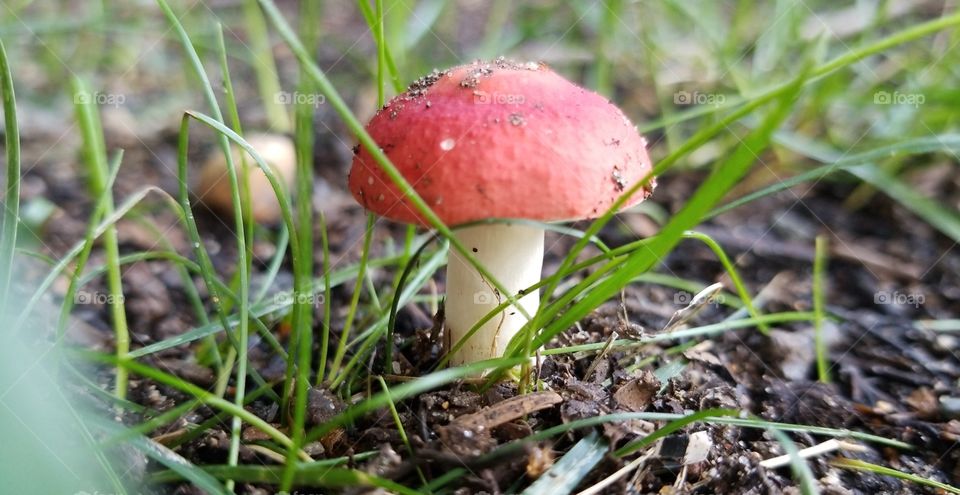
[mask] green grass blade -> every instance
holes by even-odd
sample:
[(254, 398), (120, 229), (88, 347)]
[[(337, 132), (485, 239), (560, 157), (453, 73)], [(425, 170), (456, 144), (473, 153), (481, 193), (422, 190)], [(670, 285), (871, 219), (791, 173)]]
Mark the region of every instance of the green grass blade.
[[(729, 125), (771, 101), (792, 98), (804, 84), (809, 74), (805, 71), (791, 83), (779, 86), (776, 90), (750, 101), (742, 107), (716, 123), (698, 132), (657, 164), (648, 175), (625, 191), (607, 210), (603, 215), (592, 223), (585, 233), (583, 238), (574, 245), (562, 262), (558, 271), (562, 272), (571, 265), (586, 245), (585, 239), (595, 236), (613, 217), (626, 201), (641, 189), (648, 187), (651, 180), (676, 164), (682, 158), (705, 144), (717, 134), (728, 129)], [(541, 302), (540, 309), (534, 319), (527, 327), (535, 330), (544, 327), (545, 316), (556, 312), (547, 310), (554, 291), (559, 283), (559, 278), (549, 284), (541, 293)], [(532, 346), (530, 330), (518, 332), (520, 336), (526, 340), (525, 345), (528, 350)], [(742, 143), (738, 148), (742, 156), (746, 142)], [(620, 289), (616, 288), (605, 297), (610, 297)], [(576, 320), (571, 317), (567, 323), (571, 323)], [(753, 153), (748, 148), (746, 153)], [(587, 313), (583, 312), (576, 319)], [(725, 163), (732, 162), (728, 158)], [(692, 222), (688, 228), (693, 227)]]
[(817, 483), (816, 478), (807, 463), (799, 454), (799, 450), (796, 445), (788, 435), (782, 431), (777, 429), (770, 429), (770, 431), (783, 447), (785, 451), (789, 456), (791, 470), (800, 483), (800, 490), (803, 495), (818, 495), (820, 492)]
[[(243, 0), (243, 13), (247, 34), (249, 36), (252, 59), (261, 101), (264, 106), (271, 130), (280, 133), (287, 133), (291, 130), (290, 118), (284, 105), (281, 91), (281, 87), (265, 20), (256, 0)], [(312, 22), (320, 22), (315, 17)]]
[(5, 305), (8, 299), (19, 218), (21, 164), (20, 159), (20, 146), (19, 127), (16, 110), (15, 92), (9, 62), (4, 44), (0, 40), (0, 89), (3, 101), (6, 159), (6, 186), (2, 204), (2, 233), (0, 233), (0, 305)]
[[(595, 272), (577, 287), (592, 287), (593, 281), (614, 267), (629, 254), (639, 249), (644, 249), (654, 238), (640, 240), (612, 249), (607, 248), (602, 242), (596, 240), (597, 247), (605, 253), (565, 268), (561, 267), (556, 272), (524, 290), (526, 294), (545, 286), (552, 286), (571, 274), (591, 266), (600, 261), (609, 260), (608, 264)], [(703, 234), (690, 231), (683, 234), (685, 238), (696, 239), (706, 243), (718, 256), (734, 283), (742, 300), (752, 306), (752, 300), (737, 272), (719, 245), (714, 242), (712, 247), (705, 239), (713, 240)], [(452, 354), (465, 344), (474, 333), (484, 324), (509, 306), (509, 302), (503, 302), (482, 318), (464, 335), (440, 361), (439, 367), (446, 365)], [(669, 286), (692, 292), (699, 292), (704, 286), (694, 286), (689, 282), (672, 283), (680, 279), (666, 278), (656, 273), (645, 273), (633, 278), (633, 281), (647, 281)], [(562, 299), (544, 309), (545, 313), (555, 312), (555, 308), (562, 307), (573, 298), (566, 300)], [(582, 241), (596, 239), (595, 235), (589, 237), (581, 231), (561, 232), (576, 236)], [(736, 299), (725, 299), (725, 304), (736, 307)], [(766, 324), (761, 319), (760, 330), (765, 332)], [(754, 308), (755, 318), (761, 316)], [(576, 288), (568, 292), (572, 294), (578, 292)], [(723, 263), (723, 258), (727, 258), (727, 263)]]
[[(279, 481), (282, 467), (276, 466), (243, 465), (234, 467), (214, 464), (201, 467), (205, 472), (218, 479), (232, 479), (249, 483), (261, 483), (274, 484)], [(337, 457), (300, 464), (297, 469), (296, 483), (303, 485), (314, 485), (318, 484), (314, 473), (332, 467), (340, 466), (353, 461), (364, 461), (374, 456), (378, 452), (362, 452), (349, 457)], [(150, 477), (150, 481), (157, 483), (171, 483), (184, 479), (177, 472), (170, 470), (156, 472)], [(311, 475), (315, 476), (311, 480)]]
[[(296, 169), (297, 184), (296, 207), (300, 244), (299, 251), (306, 254), (295, 267), (294, 280), (295, 291), (299, 300), (295, 301), (291, 339), (291, 353), (296, 355), (296, 379), (290, 383), (293, 359), (288, 360), (287, 375), (288, 379), (284, 385), (284, 391), (294, 390), (294, 394), (291, 433), (293, 444), (287, 451), (286, 464), (280, 486), (281, 491), (288, 492), (293, 484), (297, 462), (297, 453), (302, 445), (305, 428), (308, 389), (312, 372), (313, 320), (313, 293), (311, 283), (313, 268), (313, 219), (312, 208), (313, 166), (313, 107), (301, 99), (294, 108), (295, 123)], [(310, 47), (316, 46), (317, 2), (306, 2), (301, 5), (301, 31)], [(298, 89), (302, 94), (313, 94), (314, 88), (309, 78), (301, 74)], [(249, 3), (261, 14), (254, 0)]]
[(374, 35), (377, 47), (377, 69), (376, 73), (378, 96), (377, 100), (378, 104), (378, 108), (383, 107), (386, 101), (385, 86), (385, 81), (387, 69), (386, 58), (386, 53), (387, 43), (385, 39), (385, 34), (383, 0), (375, 0), (375, 12)]
[[(44, 295), (72, 262), (82, 256), (89, 239), (95, 239), (101, 236), (118, 221), (125, 216), (151, 193), (155, 193), (163, 199), (178, 216), (181, 222), (188, 226), (188, 233), (196, 246), (200, 246), (199, 236), (192, 215), (185, 215), (179, 203), (162, 190), (154, 186), (147, 186), (133, 193), (110, 215), (105, 218), (86, 234), (85, 238), (77, 243), (60, 259), (43, 280), (25, 305), (13, 326), (15, 328), (24, 328), (24, 323)], [(215, 305), (219, 304), (220, 295), (236, 300), (236, 296), (217, 278), (208, 276), (213, 272), (212, 267), (205, 269), (203, 263), (210, 264), (205, 250), (198, 248), (200, 260), (196, 265), (182, 257), (169, 255), (169, 258), (203, 275), (208, 288), (219, 295), (213, 299)], [(283, 356), (284, 352), (258, 318), (251, 319), (277, 353)], [(259, 384), (263, 386), (263, 378), (252, 368), (249, 375)], [(199, 332), (199, 339), (225, 329), (223, 325), (211, 331)], [(128, 357), (133, 359), (139, 356), (148, 354), (141, 348), (130, 353)], [(94, 212), (94, 216), (98, 216), (97, 211), (101, 210), (107, 198), (100, 198)], [(179, 345), (168, 340), (158, 343), (166, 349)], [(231, 332), (231, 324), (226, 324), (228, 338), (235, 344), (235, 335)], [(107, 185), (112, 185), (118, 168), (114, 167)], [(187, 194), (184, 186), (184, 204), (189, 205)], [(89, 281), (91, 273), (86, 276), (81, 286)], [(128, 255), (126, 259), (136, 260), (137, 255)], [(183, 344), (197, 339), (185, 339)], [(124, 256), (116, 261), (121, 264)], [(99, 272), (106, 273), (106, 266)], [(282, 304), (274, 310), (287, 306)], [(172, 340), (182, 338), (178, 336)]]
[[(493, 459), (519, 451), (531, 442), (543, 441), (568, 432), (609, 423), (635, 420), (654, 421), (673, 421), (689, 417), (683, 414), (671, 413), (640, 412), (638, 413), (617, 413), (586, 418), (572, 421), (542, 430), (529, 435), (525, 438), (502, 445), (477, 460), (487, 462)], [(755, 418), (743, 418), (721, 415), (701, 418), (702, 422), (757, 429), (775, 429), (787, 432), (801, 433), (838, 438), (850, 438), (869, 442), (904, 450), (912, 450), (912, 446), (900, 441), (865, 433), (841, 429), (767, 421)]]
[[(224, 155), (229, 177), (238, 255), (237, 274), (239, 281), (239, 321), (238, 334), (234, 347), (237, 353), (238, 359), (235, 399), (238, 406), (242, 407), (246, 384), (246, 375), (249, 329), (249, 286), (250, 282), (247, 257), (246, 236), (246, 228), (240, 194), (239, 175), (235, 165), (227, 136), (222, 134), (218, 136), (218, 142)], [(196, 76), (200, 80), (206, 101), (218, 123), (223, 124), (224, 120), (214, 93), (201, 61), (186, 31), (173, 11), (165, 0), (157, 0), (158, 4), (177, 35)], [(239, 438), (236, 434), (242, 427), (242, 421), (235, 415), (231, 426), (233, 431), (228, 456), (228, 463), (236, 466), (239, 456)], [(186, 149), (181, 149), (182, 158), (180, 167), (182, 185), (181, 189), (185, 188), (186, 176), (185, 158)], [(188, 130), (186, 116), (181, 131), (181, 143), (185, 144), (186, 138), (183, 134)], [(202, 249), (202, 244), (196, 239), (195, 244), (198, 250)], [(189, 205), (185, 205), (183, 210), (190, 216)], [(228, 488), (233, 490), (233, 483), (228, 483)]]
[(834, 466), (846, 469), (870, 472), (877, 474), (889, 476), (905, 480), (922, 485), (942, 490), (949, 493), (960, 494), (960, 488), (913, 474), (855, 459), (843, 458), (838, 458), (830, 462)]
[[(245, 214), (243, 218), (235, 219), (242, 227), (237, 235), (243, 238), (242, 243), (238, 241), (238, 249), (246, 249), (237, 262), (245, 265), (234, 271), (234, 279), (230, 285), (239, 284), (241, 314), (244, 308), (249, 308), (249, 294), (250, 274), (252, 269), (254, 225), (249, 176), (246, 156), (240, 153), (240, 172), (236, 173), (237, 193), (232, 200), (236, 202), (234, 214)], [(222, 397), (227, 389), (233, 360), (236, 359), (236, 379), (234, 397), (237, 404), (243, 404), (246, 393), (246, 380), (248, 363), (247, 354), (248, 331), (241, 324), (239, 339), (240, 347), (232, 347), (229, 351), (227, 358), (216, 385), (216, 394)], [(238, 135), (243, 133), (231, 78), (224, 39), (222, 25), (218, 22), (216, 27), (217, 47), (221, 68), (223, 92), (233, 129)], [(231, 421), (230, 446), (227, 461), (236, 464), (238, 458), (243, 425), (239, 419), (235, 417)], [(265, 103), (267, 107), (267, 114), (272, 116), (272, 111), (278, 106), (268, 99)], [(233, 490), (233, 481), (228, 481), (227, 485), (229, 489)], [(256, 43), (256, 32), (251, 33)], [(218, 352), (217, 346), (213, 346), (214, 352)], [(261, 74), (259, 63), (257, 73)], [(217, 105), (210, 105), (217, 111)], [(259, 52), (255, 57), (262, 56)], [(227, 307), (231, 307), (228, 300)], [(225, 122), (221, 116), (221, 122)]]
[[(71, 312), (76, 301), (76, 292), (85, 284), (81, 276), (87, 263), (95, 241), (95, 227), (107, 209), (108, 204), (111, 200), (110, 195), (101, 195), (90, 217), (83, 241), (83, 247), (78, 256), (61, 308), (56, 330), (57, 342), (61, 342), (65, 335)], [(118, 174), (122, 158), (122, 152), (118, 152), (110, 167), (110, 171), (104, 185), (106, 190), (111, 190)], [(109, 262), (100, 273), (106, 273), (110, 268)], [(119, 258), (117, 264), (123, 264)]]
[(193, 486), (207, 494), (226, 495), (231, 493), (215, 478), (199, 467), (194, 465), (172, 450), (141, 435), (137, 435), (125, 441), (152, 459), (172, 470)]
[[(231, 185), (234, 218), (239, 257), (238, 267), (241, 273), (240, 310), (243, 321), (246, 317), (248, 295), (243, 292), (248, 287), (246, 253), (242, 205), (239, 191), (239, 180), (227, 136), (221, 134), (218, 139), (218, 143), (225, 157)], [(211, 85), (201, 61), (188, 35), (174, 12), (164, 0), (156, 0), (171, 26), (175, 31), (194, 72), (200, 80), (206, 102), (222, 128), (224, 120)], [(212, 265), (196, 230), (189, 201), (189, 192), (187, 188), (186, 157), (186, 146), (188, 142), (188, 117), (184, 116), (181, 127), (180, 140), (181, 155), (179, 172), (181, 204), (189, 224), (188, 229), (191, 233), (197, 255), (209, 276), (213, 276)], [(221, 319), (226, 318), (216, 294), (212, 294)], [(241, 335), (247, 324), (241, 320)]]
[[(297, 468), (293, 481), (297, 486), (335, 488), (353, 488), (360, 487), (381, 488), (390, 493), (406, 495), (420, 495), (420, 492), (411, 489), (387, 479), (369, 474), (359, 470), (336, 467), (321, 461), (310, 463), (306, 468)], [(279, 468), (271, 466), (213, 466), (205, 468), (206, 472), (223, 479), (233, 479), (237, 481), (248, 483), (257, 483), (276, 484), (280, 473)], [(173, 472), (166, 472), (154, 476), (154, 481), (165, 482), (175, 482), (182, 478)]]
[(813, 285), (812, 289), (813, 297), (815, 349), (818, 377), (822, 383), (830, 383), (829, 353), (823, 334), (825, 317), (824, 300), (825, 296), (824, 289), (827, 259), (828, 255), (827, 238), (821, 235), (816, 237), (813, 276)]
[(593, 85), (596, 92), (607, 97), (612, 97), (614, 88), (611, 73), (615, 62), (609, 59), (611, 50), (617, 46), (616, 41), (620, 20), (623, 15), (624, 0), (604, 0), (600, 2), (601, 13), (597, 34), (597, 38), (594, 44), (595, 61), (593, 71)]
[[(214, 464), (201, 467), (205, 472), (217, 479), (230, 479), (250, 483), (259, 483), (274, 484), (279, 483), (282, 467), (276, 466), (263, 466), (253, 465), (231, 466)], [(324, 478), (318, 478), (316, 474), (332, 467), (340, 466), (352, 461), (364, 461), (374, 456), (378, 452), (362, 452), (349, 457), (337, 457), (300, 464), (297, 469), (296, 483), (315, 486), (320, 484)], [(171, 483), (184, 479), (180, 474), (173, 470), (157, 471), (150, 477), (150, 481), (157, 483)]]
[[(112, 190), (106, 188), (106, 182), (109, 174), (103, 132), (96, 103), (96, 99), (79, 78), (73, 77), (72, 82), (76, 115), (83, 139), (84, 160), (87, 166), (89, 186), (93, 197), (106, 196), (104, 213), (108, 215), (113, 212)], [(103, 234), (104, 249), (108, 265), (107, 280), (110, 297), (110, 307), (115, 339), (116, 355), (119, 361), (125, 360), (130, 349), (130, 336), (127, 324), (120, 269), (118, 263), (119, 251), (116, 228), (111, 226)], [(128, 380), (126, 369), (118, 366), (115, 379), (115, 394), (122, 399), (126, 396)]]
[(599, 351), (608, 346), (611, 348), (646, 345), (652, 343), (686, 339), (696, 337), (705, 337), (720, 334), (731, 330), (758, 326), (762, 324), (772, 324), (794, 322), (812, 322), (815, 316), (812, 312), (785, 312), (768, 314), (755, 318), (748, 318), (732, 320), (696, 327), (660, 333), (637, 340), (627, 339), (621, 339), (615, 340), (610, 343), (601, 342), (541, 350), (541, 355), (545, 356), (590, 351)]
[[(326, 373), (327, 356), (329, 351), (329, 343), (331, 327), (332, 313), (332, 301), (331, 295), (332, 281), (329, 240), (327, 229), (326, 217), (321, 212), (319, 215), (319, 224), (321, 231), (321, 247), (323, 259), (322, 263), (323, 277), (324, 313), (322, 325), (321, 343), (319, 354), (317, 376), (316, 381), (317, 385), (323, 383)], [(359, 274), (359, 265), (357, 269)]]
[[(389, 374), (394, 372), (393, 367), (393, 353), (396, 319), (400, 306), (400, 297), (394, 296), (390, 310), (386, 332), (385, 346), (384, 373)], [(404, 285), (409, 277), (414, 267), (422, 255), (424, 251), (433, 239), (431, 238), (423, 243), (407, 260), (403, 270), (397, 282), (394, 292), (399, 295), (404, 289)]]
[[(401, 418), (396, 407), (396, 405), (391, 396), (388, 385), (382, 376), (376, 376), (382, 391), (386, 396), (388, 400), (387, 404), (392, 418), (397, 429), (401, 441), (404, 445), (408, 453), (411, 457), (415, 457), (416, 453), (413, 448), (405, 429)], [(419, 478), (423, 484), (427, 483), (426, 477), (418, 465), (416, 468)]]
[(572, 492), (603, 458), (606, 454), (608, 449), (607, 441), (595, 432), (591, 433), (579, 441), (557, 462), (522, 493), (524, 495), (566, 495)]
[(275, 241), (276, 252), (268, 264), (263, 277), (262, 285), (252, 299), (252, 305), (262, 303), (276, 280), (285, 259), (285, 255), (289, 244), (289, 232), (285, 225), (281, 225), (277, 234)]
[(740, 414), (738, 410), (724, 409), (706, 409), (682, 417), (674, 420), (644, 437), (638, 440), (629, 443), (614, 452), (613, 456), (622, 457), (627, 456), (653, 444), (656, 441), (690, 424), (722, 416), (736, 416)]
[(363, 282), (366, 275), (366, 270), (376, 217), (373, 213), (368, 213), (358, 273), (353, 290), (345, 323), (340, 335), (338, 345), (331, 366), (331, 386), (340, 383), (343, 378), (340, 367), (346, 353), (346, 348), (356, 315)]
[[(706, 244), (714, 253), (725, 269), (736, 289), (737, 293), (752, 318), (759, 318), (760, 314), (755, 307), (751, 296), (733, 264), (720, 245), (708, 235), (694, 231), (690, 231), (684, 234), (684, 237), (697, 239)], [(758, 327), (765, 334), (769, 331), (764, 324)]]
[[(400, 93), (405, 89), (392, 53), (394, 48), (389, 43), (385, 41), (385, 34), (382, 29), (377, 20), (378, 16), (370, 6), (368, 0), (357, 0), (357, 4), (369, 29), (374, 35), (374, 39), (377, 45), (378, 54), (377, 69), (378, 95), (378, 101), (382, 107), (382, 93), (379, 89), (384, 86), (383, 75), (385, 72), (389, 72), (390, 80), (395, 92)], [(382, 1), (378, 0), (378, 5), (379, 17), (382, 18)], [(381, 59), (386, 66), (381, 68)], [(396, 4), (398, 0), (394, 0), (393, 8)]]

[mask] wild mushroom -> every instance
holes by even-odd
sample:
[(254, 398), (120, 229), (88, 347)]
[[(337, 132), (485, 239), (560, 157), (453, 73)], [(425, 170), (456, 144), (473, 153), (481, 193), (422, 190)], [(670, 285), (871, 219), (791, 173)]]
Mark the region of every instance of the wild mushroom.
[[(292, 189), (296, 174), (296, 153), (292, 140), (285, 135), (253, 133), (245, 136), (245, 140), (258, 152), (272, 169), (280, 181), (286, 185), (288, 191)], [(230, 214), (232, 210), (232, 196), (226, 161), (218, 148), (203, 166), (195, 193), (201, 201), (212, 209), (222, 214)], [(266, 176), (250, 156), (244, 156), (248, 175), (252, 216), (257, 223), (270, 225), (278, 223), (281, 218), (280, 204)], [(244, 151), (235, 146), (233, 150), (233, 159), (239, 173), (243, 173), (241, 155)]]
[[(522, 292), (540, 280), (544, 250), (544, 231), (528, 222), (465, 224), (492, 219), (523, 219), (544, 222), (569, 221), (598, 217), (624, 192), (652, 170), (644, 139), (623, 113), (602, 96), (570, 83), (541, 63), (514, 63), (501, 58), (493, 62), (477, 62), (424, 76), (382, 108), (368, 124), (367, 130), (413, 187), (447, 225), (465, 227), (455, 230), (459, 239), (531, 316), (538, 310), (539, 291)], [(448, 344), (457, 342), (483, 317), (508, 298), (496, 290), (468, 261), (453, 253), (447, 266), (445, 313)], [(366, 208), (394, 220), (424, 225), (424, 219), (402, 195), (365, 149), (357, 149), (348, 184), (354, 197)], [(455, 365), (501, 356), (508, 342), (527, 321), (518, 308), (511, 306), (487, 322), (450, 359)], [(645, 199), (653, 191), (653, 181), (625, 203), (628, 207)]]

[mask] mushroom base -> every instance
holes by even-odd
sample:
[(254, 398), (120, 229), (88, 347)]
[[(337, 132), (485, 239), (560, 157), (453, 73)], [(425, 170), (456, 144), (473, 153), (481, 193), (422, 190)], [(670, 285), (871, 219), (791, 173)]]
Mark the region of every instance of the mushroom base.
[[(537, 312), (539, 301), (539, 291), (535, 290), (519, 298), (520, 291), (528, 288), (540, 281), (544, 247), (544, 233), (542, 229), (516, 224), (489, 224), (458, 229), (455, 233), (462, 243), (506, 290), (518, 297), (517, 303), (531, 316)], [(466, 260), (458, 253), (451, 251), (447, 269), (447, 296), (445, 301), (446, 341), (448, 351), (465, 336), (475, 324), (507, 299)], [(451, 364), (459, 365), (502, 356), (509, 342), (528, 319), (512, 304), (481, 326), (451, 358)]]

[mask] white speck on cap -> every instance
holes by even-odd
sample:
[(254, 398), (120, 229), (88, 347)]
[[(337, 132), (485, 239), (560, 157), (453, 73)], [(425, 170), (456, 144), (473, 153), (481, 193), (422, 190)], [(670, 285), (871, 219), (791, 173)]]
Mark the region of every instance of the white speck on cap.
[(440, 148), (445, 151), (449, 151), (453, 149), (454, 148), (456, 143), (454, 139), (452, 138), (447, 138), (440, 142)]
[(369, 185), (373, 185), (374, 183), (374, 179), (372, 176), (368, 178), (368, 183)]

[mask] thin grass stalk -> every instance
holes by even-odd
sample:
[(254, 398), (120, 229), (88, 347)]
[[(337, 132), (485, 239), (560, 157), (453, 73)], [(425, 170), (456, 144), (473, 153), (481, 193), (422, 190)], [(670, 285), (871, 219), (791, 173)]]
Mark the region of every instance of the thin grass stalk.
[[(735, 267), (721, 246), (711, 237), (703, 233), (694, 231), (688, 231), (683, 236), (687, 238), (693, 238), (699, 240), (708, 246), (714, 253), (725, 269), (735, 287), (737, 293), (750, 315), (755, 318), (759, 318), (760, 314), (754, 305), (753, 300)], [(762, 333), (768, 334), (770, 329), (765, 325), (760, 325), (759, 328)]]
[[(243, 233), (246, 250), (245, 257), (247, 265), (245, 270), (236, 270), (229, 286), (235, 287), (241, 284), (244, 273), (250, 273), (252, 269), (254, 224), (251, 198), (249, 169), (246, 156), (240, 153), (240, 172), (238, 177), (240, 204), (240, 211), (245, 213)], [(237, 134), (243, 135), (242, 127), (229, 68), (222, 24), (218, 22), (216, 26), (217, 45), (223, 88), (223, 93), (232, 128)], [(232, 364), (237, 358), (238, 351), (231, 347), (228, 351), (227, 366), (222, 367), (217, 384), (217, 394), (222, 397), (228, 385), (229, 376), (232, 369)], [(229, 300), (224, 302), (226, 310), (230, 311), (233, 303)], [(219, 348), (213, 351), (219, 353)]]
[(813, 298), (815, 350), (817, 365), (818, 379), (823, 383), (830, 383), (829, 356), (826, 341), (823, 335), (825, 318), (824, 301), (825, 296), (824, 291), (825, 277), (828, 254), (828, 244), (826, 236), (820, 235), (815, 239), (815, 251), (812, 288)]
[(434, 238), (427, 240), (409, 257), (396, 283), (387, 326), (385, 359), (383, 374), (389, 374), (394, 373), (393, 366), (393, 350), (396, 320), (397, 315), (399, 311), (400, 295), (403, 289), (405, 283), (411, 272), (414, 265)]
[[(106, 188), (106, 183), (109, 173), (102, 127), (96, 105), (96, 100), (79, 77), (75, 77), (71, 80), (75, 101), (76, 115), (83, 139), (84, 160), (87, 167), (89, 188), (93, 197), (107, 196), (104, 202), (104, 214), (108, 215), (112, 213), (114, 208), (111, 190)], [(110, 294), (109, 306), (114, 329), (116, 358), (121, 362), (126, 361), (130, 348), (130, 336), (126, 318), (120, 269), (118, 261), (119, 249), (115, 227), (110, 227), (103, 233), (103, 245), (108, 268), (107, 275), (107, 283)], [(115, 394), (122, 399), (126, 397), (128, 381), (127, 370), (121, 366), (116, 369), (115, 386)]]
[(633, 441), (614, 451), (613, 455), (616, 457), (623, 457), (636, 452), (641, 449), (651, 445), (657, 440), (677, 431), (687, 425), (707, 419), (719, 417), (734, 417), (739, 415), (740, 411), (729, 409), (706, 409), (688, 415), (673, 421), (638, 440)]
[[(250, 42), (250, 49), (259, 92), (271, 130), (281, 133), (288, 133), (291, 128), (290, 118), (284, 104), (286, 100), (282, 95), (280, 82), (266, 23), (256, 0), (243, 0), (243, 14), (245, 26)], [(316, 0), (309, 0), (304, 3), (316, 3)], [(319, 19), (310, 19), (314, 22), (319, 22)]]
[(791, 470), (794, 476), (800, 483), (800, 490), (803, 495), (819, 495), (819, 491), (815, 477), (806, 461), (799, 454), (799, 450), (791, 438), (784, 432), (774, 428), (768, 430), (778, 441), (783, 447), (786, 453), (789, 455)]
[(21, 162), (20, 138), (16, 108), (15, 91), (9, 62), (4, 44), (0, 40), (0, 89), (4, 114), (6, 161), (6, 186), (2, 204), (2, 233), (0, 233), (0, 310), (4, 310), (9, 300), (8, 296), (11, 281), (19, 218)]
[(599, 5), (602, 10), (600, 17), (600, 24), (595, 45), (595, 61), (593, 73), (595, 90), (600, 94), (612, 98), (614, 88), (611, 80), (612, 62), (609, 57), (611, 48), (616, 46), (614, 42), (617, 34), (619, 24), (623, 9), (623, 0), (602, 0)]
[[(218, 138), (218, 143), (224, 155), (229, 177), (238, 255), (239, 301), (239, 322), (237, 340), (235, 347), (238, 358), (234, 399), (237, 405), (242, 408), (246, 386), (247, 362), (247, 350), (249, 335), (249, 277), (246, 240), (246, 228), (241, 200), (239, 177), (233, 158), (228, 138), (221, 134)], [(165, 0), (156, 0), (178, 36), (195, 73), (200, 80), (206, 102), (218, 123), (223, 124), (224, 119), (212, 88), (201, 61), (194, 48), (189, 36), (174, 13)], [(238, 433), (242, 428), (242, 419), (235, 415), (231, 424), (232, 433), (227, 462), (231, 465), (236, 465), (239, 459), (240, 438)], [(186, 179), (186, 166), (184, 157), (181, 179), (184, 188)], [(198, 235), (194, 245), (198, 249), (202, 247)], [(181, 135), (184, 146), (181, 152), (185, 154), (186, 137)], [(191, 214), (187, 203), (184, 208), (189, 218)], [(234, 487), (232, 482), (228, 482), (227, 486), (231, 491)], [(184, 126), (188, 125), (185, 116)], [(188, 130), (183, 126), (182, 131)]]
[(320, 349), (316, 382), (317, 386), (324, 382), (327, 366), (327, 358), (329, 351), (329, 347), (332, 313), (331, 288), (331, 275), (329, 238), (328, 236), (326, 218), (324, 214), (320, 213), (318, 217), (321, 231), (321, 239), (323, 280), (324, 288), (323, 293), (324, 297), (323, 301), (324, 307)]
[[(76, 296), (79, 289), (83, 284), (81, 276), (86, 266), (96, 238), (95, 233), (95, 227), (107, 209), (107, 202), (111, 199), (102, 194), (97, 202), (93, 212), (91, 213), (83, 241), (83, 247), (78, 255), (59, 313), (56, 332), (56, 342), (58, 346), (64, 339), (72, 310), (77, 300)], [(118, 151), (111, 162), (109, 175), (104, 184), (106, 189), (111, 190), (119, 170), (122, 158), (122, 151)], [(110, 269), (107, 263), (101, 273), (105, 273)], [(119, 258), (117, 264), (121, 264)]]
[[(308, 392), (312, 370), (313, 322), (313, 306), (314, 294), (311, 282), (313, 270), (313, 222), (312, 201), (313, 171), (313, 108), (306, 99), (297, 100), (294, 112), (295, 118), (296, 170), (297, 184), (296, 205), (300, 244), (299, 251), (304, 254), (294, 273), (295, 293), (299, 299), (294, 304), (293, 331), (290, 341), (296, 343), (296, 352), (291, 352), (296, 358), (296, 376), (293, 385), (294, 395), (291, 431), (292, 446), (287, 450), (286, 463), (280, 483), (281, 491), (287, 492), (292, 488), (297, 466), (297, 455), (304, 438)], [(308, 46), (315, 48), (317, 41), (318, 2), (306, 2), (301, 5), (301, 31)], [(301, 73), (298, 89), (302, 94), (313, 94), (313, 83)], [(287, 383), (284, 390), (289, 390), (291, 384)]]
[(335, 388), (346, 378), (339, 368), (346, 353), (347, 344), (357, 312), (359, 300), (362, 290), (363, 278), (365, 278), (373, 230), (377, 218), (374, 214), (368, 213), (360, 262), (360, 269), (353, 290), (345, 323), (340, 335), (335, 355), (331, 365), (331, 388)]
[(841, 457), (831, 461), (830, 464), (835, 467), (852, 470), (869, 472), (905, 480), (954, 494), (960, 494), (960, 488), (931, 479), (879, 465), (858, 459), (853, 459)]
[[(401, 440), (410, 456), (414, 458), (416, 454), (406, 432), (395, 403), (391, 397), (389, 387), (383, 377), (378, 375), (377, 377), (381, 389), (387, 398), (387, 404), (392, 418), (396, 427)], [(422, 484), (426, 484), (427, 480), (423, 472), (419, 466), (416, 466), (416, 470)]]
[[(386, 65), (394, 91), (399, 94), (404, 91), (405, 87), (402, 82), (397, 65), (392, 54), (394, 48), (388, 43), (384, 42), (382, 43), (378, 42), (378, 52), (382, 46), (383, 52), (383, 59)], [(357, 4), (371, 32), (374, 33), (375, 39), (385, 39), (385, 33), (382, 38), (378, 37), (377, 19), (377, 15), (370, 6), (368, 0), (357, 0)], [(378, 68), (380, 63), (380, 59), (378, 55)], [(390, 6), (392, 8), (397, 4), (395, 3)]]

